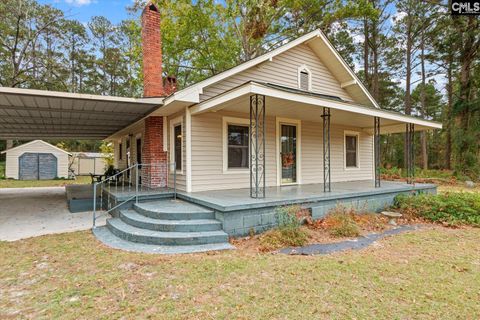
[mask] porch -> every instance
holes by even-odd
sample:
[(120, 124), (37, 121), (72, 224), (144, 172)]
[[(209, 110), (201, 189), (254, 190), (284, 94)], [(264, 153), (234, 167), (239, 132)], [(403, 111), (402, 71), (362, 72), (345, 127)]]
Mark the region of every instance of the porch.
[[(375, 186), (375, 180), (360, 180), (362, 181), (339, 182), (331, 183), (331, 192), (324, 192), (324, 184), (320, 183), (284, 186), (265, 187), (265, 198), (251, 198), (250, 188), (194, 192), (190, 193), (179, 190), (176, 194), (180, 206), (184, 206), (185, 202), (202, 207), (213, 212), (216, 220), (221, 221), (224, 231), (230, 236), (241, 236), (249, 234), (253, 230), (258, 233), (276, 226), (275, 210), (278, 206), (289, 205), (298, 205), (310, 210), (313, 219), (318, 219), (323, 217), (333, 208), (339, 204), (353, 207), (360, 211), (378, 212), (392, 205), (395, 197), (400, 194), (415, 193), (436, 193), (437, 187), (432, 184), (409, 184), (404, 182), (382, 181), (380, 188)], [(174, 189), (162, 189), (160, 190), (145, 190), (139, 194), (139, 203), (145, 203), (152, 208), (165, 206), (165, 201), (169, 199), (173, 200)], [(131, 192), (117, 188), (106, 189), (114, 204), (131, 197)], [(125, 206), (112, 214), (117, 215), (127, 207), (132, 207), (135, 201), (131, 200), (129, 205)]]

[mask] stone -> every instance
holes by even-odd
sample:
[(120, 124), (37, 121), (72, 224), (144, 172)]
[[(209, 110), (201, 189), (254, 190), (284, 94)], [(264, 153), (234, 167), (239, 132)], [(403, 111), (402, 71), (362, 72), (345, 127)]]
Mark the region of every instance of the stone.
[(476, 184), (472, 181), (465, 181), (465, 186), (468, 188), (475, 188)]

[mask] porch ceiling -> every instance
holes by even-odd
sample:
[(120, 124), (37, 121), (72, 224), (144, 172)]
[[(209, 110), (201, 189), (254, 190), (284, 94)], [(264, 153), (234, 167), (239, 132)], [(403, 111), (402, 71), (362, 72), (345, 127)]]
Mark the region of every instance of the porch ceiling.
[(329, 107), (331, 111), (331, 124), (359, 127), (363, 130), (372, 133), (374, 122), (373, 118), (377, 116), (381, 118), (381, 133), (405, 132), (405, 123), (415, 123), (416, 131), (441, 128), (441, 124), (389, 111), (360, 106), (344, 101), (339, 98), (320, 94), (311, 94), (277, 86), (252, 83), (248, 83), (225, 94), (223, 100), (212, 101), (208, 100), (192, 108), (192, 114), (210, 111), (225, 110), (244, 113), (249, 113), (249, 96), (256, 93), (266, 95), (266, 115), (287, 118), (298, 119), (303, 121), (322, 122), (323, 107)]
[(144, 117), (160, 106), (163, 102), (163, 98), (146, 98), (140, 99), (69, 93), (0, 87), (0, 139), (53, 139), (57, 138), (88, 139), (103, 139)]

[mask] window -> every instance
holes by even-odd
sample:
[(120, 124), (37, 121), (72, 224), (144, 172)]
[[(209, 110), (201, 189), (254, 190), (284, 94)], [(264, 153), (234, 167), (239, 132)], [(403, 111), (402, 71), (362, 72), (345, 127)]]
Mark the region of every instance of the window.
[(228, 127), (227, 139), (228, 147), (228, 168), (244, 168), (244, 169), (249, 167), (248, 161), (249, 145), (249, 127), (240, 125), (229, 124)]
[(119, 143), (119, 160), (122, 160), (123, 156), (123, 144), (121, 143)]
[(358, 135), (356, 134), (346, 134), (345, 137), (345, 164), (346, 168), (353, 168), (358, 167)]
[(176, 169), (180, 171), (182, 170), (182, 128), (181, 124), (179, 124), (174, 126), (174, 158), (176, 165)]
[(311, 89), (311, 73), (309, 69), (304, 65), (298, 68), (298, 85), (299, 89), (306, 91), (310, 91)]

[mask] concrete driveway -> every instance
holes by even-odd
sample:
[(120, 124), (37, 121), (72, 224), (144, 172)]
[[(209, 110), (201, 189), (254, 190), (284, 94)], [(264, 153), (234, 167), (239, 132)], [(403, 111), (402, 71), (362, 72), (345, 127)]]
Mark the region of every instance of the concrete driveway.
[[(68, 209), (64, 187), (43, 187), (41, 188), (10, 188), (0, 189), (0, 240), (7, 241), (13, 241), (26, 238), (49, 234), (69, 232), (90, 229), (92, 226), (92, 212), (70, 213)], [(103, 217), (96, 221), (98, 225), (104, 225), (107, 218)]]

